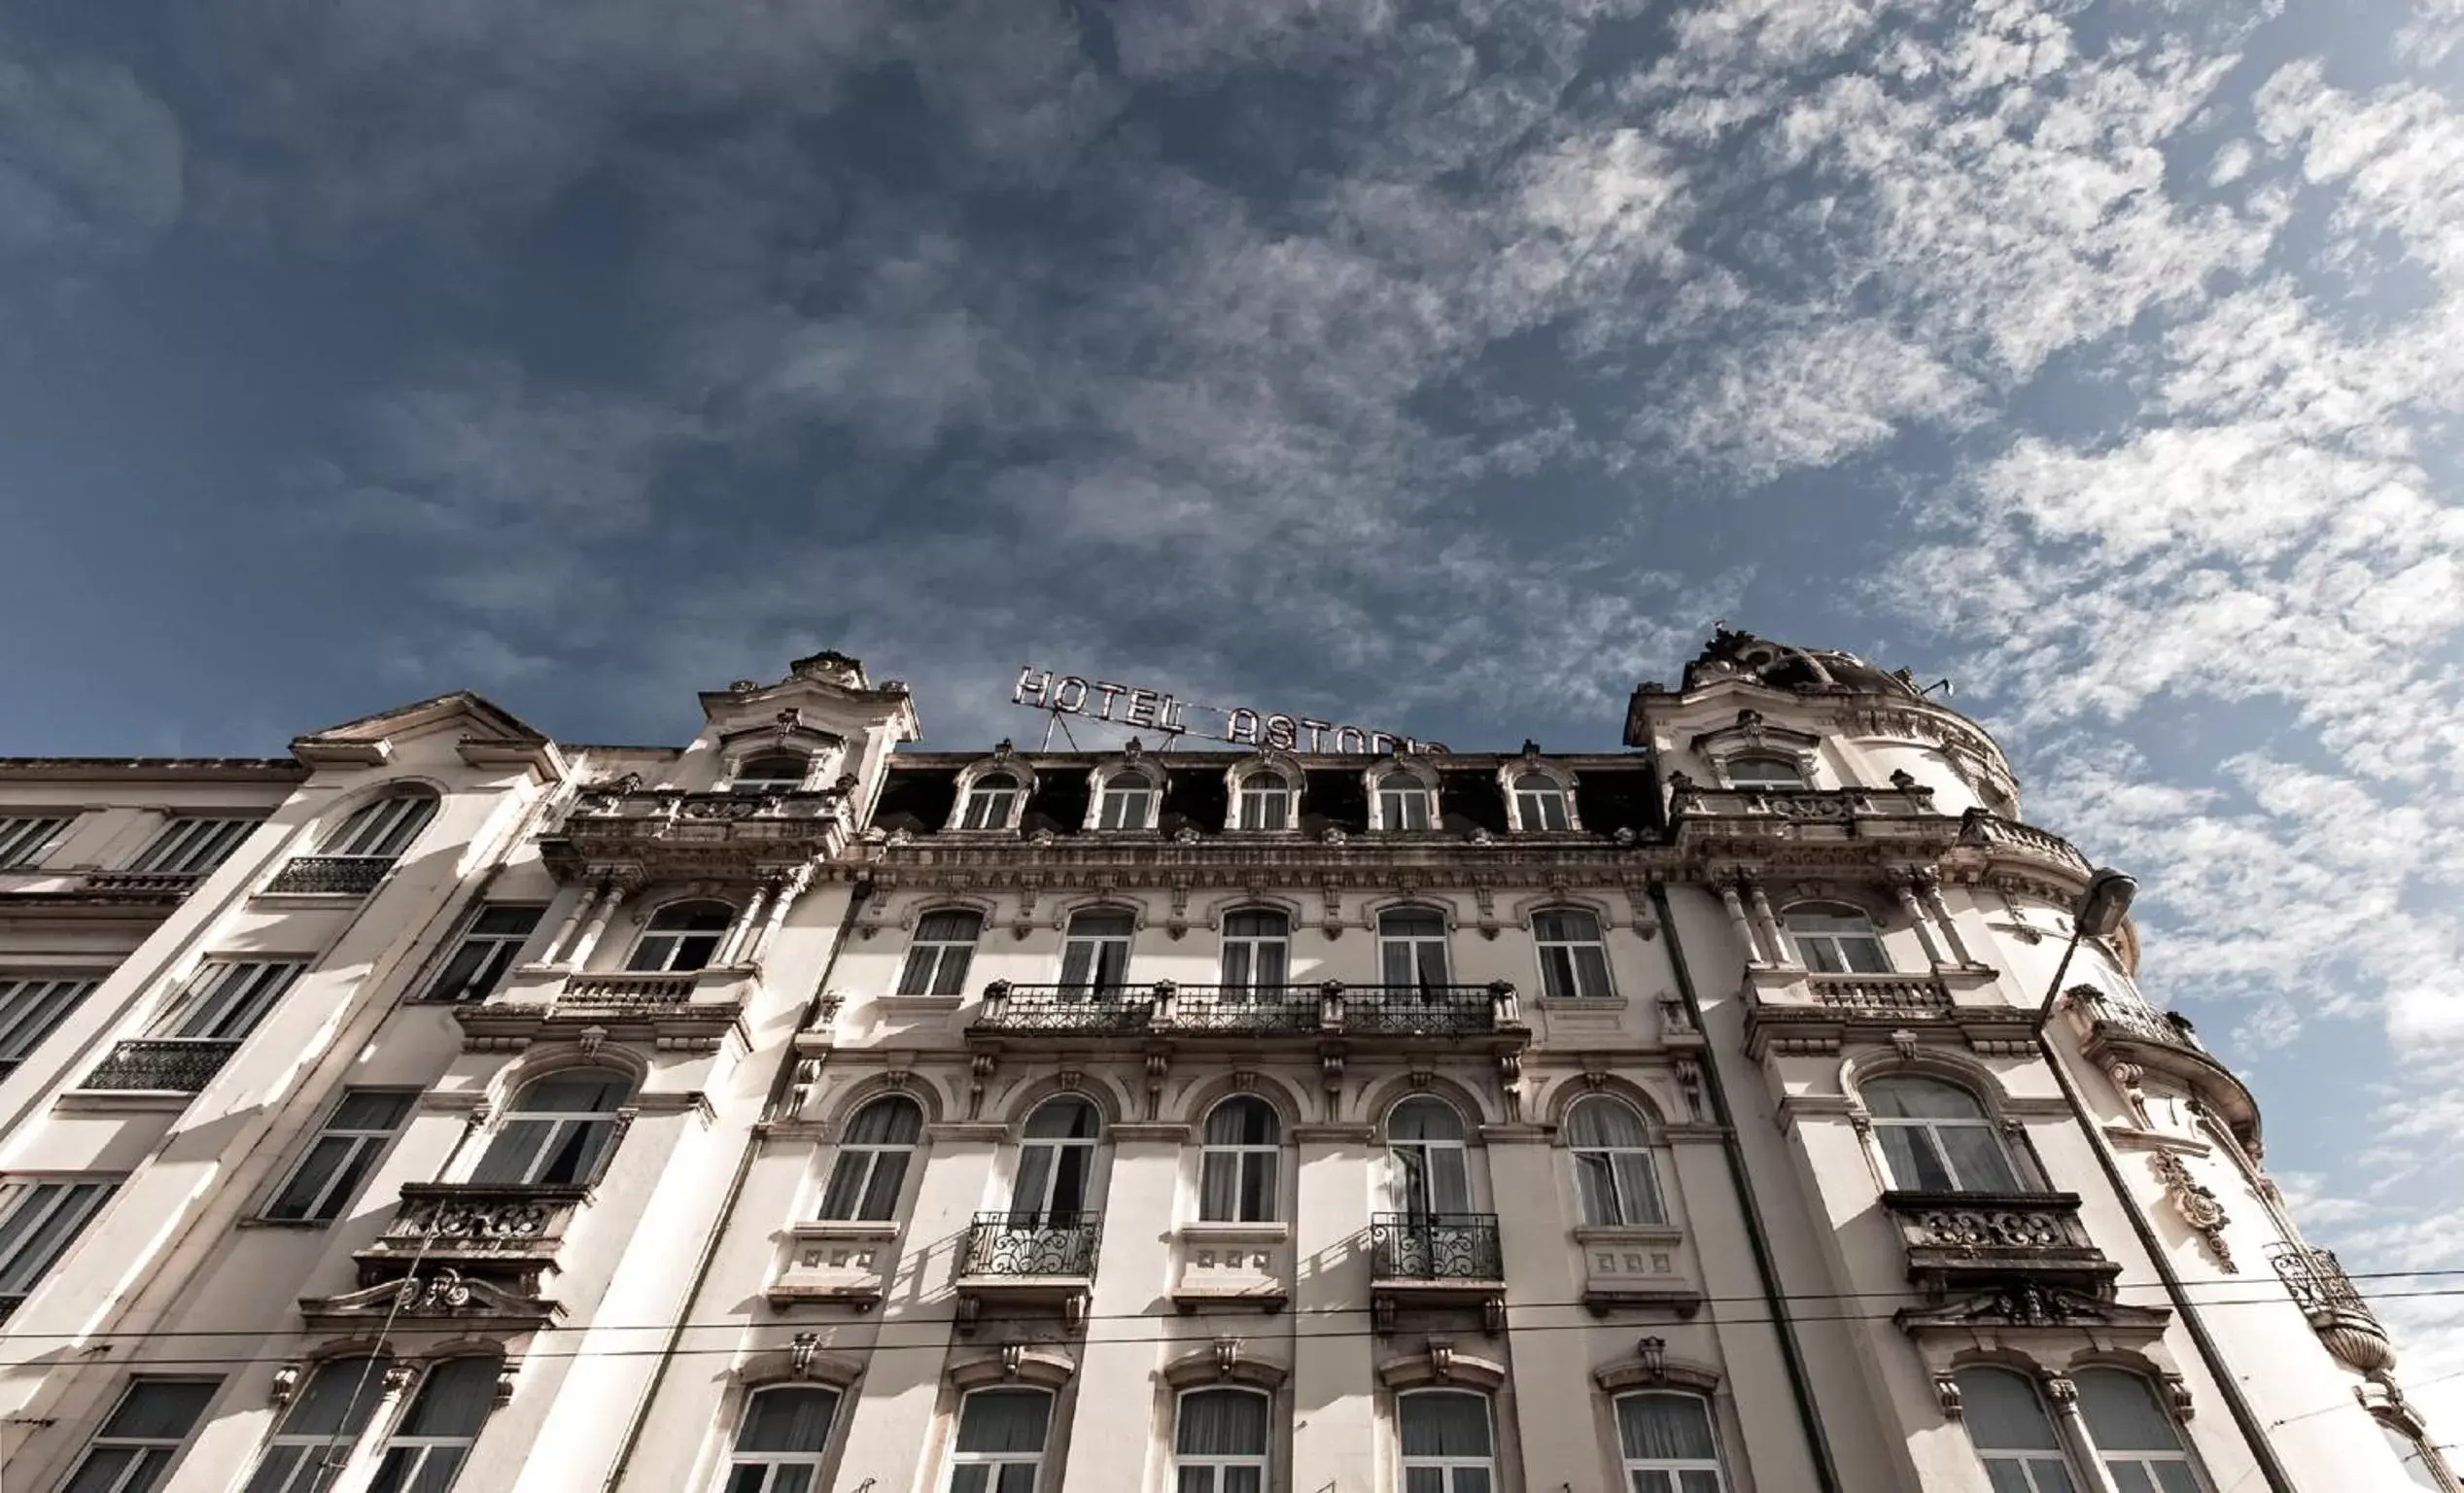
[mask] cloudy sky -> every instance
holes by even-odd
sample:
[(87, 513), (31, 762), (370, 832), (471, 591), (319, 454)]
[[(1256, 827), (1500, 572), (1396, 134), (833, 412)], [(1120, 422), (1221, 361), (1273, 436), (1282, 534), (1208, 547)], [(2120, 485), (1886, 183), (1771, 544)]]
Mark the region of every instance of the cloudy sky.
[[(2454, 502), (2464, 384), (2464, 0), (597, 0), (17, 1), (0, 17), (0, 497), (13, 621), (0, 656), (0, 751), (266, 752), (299, 729), (454, 686), (475, 686), (568, 740), (677, 740), (695, 722), (689, 692), (833, 644), (916, 686), (933, 744), (976, 744), (1013, 728), (1006, 680), (1028, 661), (1482, 746), (1607, 746), (1637, 678), (1671, 678), (1716, 619), (1953, 677), (2030, 780), (2030, 815), (2143, 877), (2150, 990), (2193, 1014), (2261, 1091), (2276, 1172), (2358, 1270), (2464, 1268), (2464, 513)], [(2398, 1302), (2410, 1378), (2464, 1441), (2464, 1309), (2439, 1296)]]

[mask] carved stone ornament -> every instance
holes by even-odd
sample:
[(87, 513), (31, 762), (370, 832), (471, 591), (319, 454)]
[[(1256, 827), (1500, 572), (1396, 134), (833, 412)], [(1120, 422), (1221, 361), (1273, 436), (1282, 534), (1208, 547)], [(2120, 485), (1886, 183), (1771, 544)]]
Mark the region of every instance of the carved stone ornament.
[(289, 1406), (295, 1394), (302, 1376), (302, 1366), (295, 1363), (288, 1363), (279, 1367), (274, 1373), (269, 1392), (269, 1404), (277, 1408)]
[(1919, 1044), (1919, 1038), (1913, 1030), (1902, 1027), (1890, 1032), (1888, 1038), (1903, 1062), (1914, 1061)]
[(792, 1377), (801, 1380), (808, 1378), (819, 1347), (819, 1336), (813, 1332), (801, 1332), (793, 1336), (789, 1351), (789, 1367)]
[(1664, 1379), (1666, 1374), (1665, 1339), (1654, 1336), (1647, 1336), (1638, 1340), (1636, 1351), (1637, 1357), (1651, 1381), (1656, 1383)]
[(2219, 1268), (2229, 1273), (2239, 1273), (2231, 1253), (2224, 1232), (2230, 1218), (2214, 1193), (2197, 1181), (2190, 1173), (2182, 1159), (2170, 1151), (2154, 1152), (2150, 1160), (2157, 1173), (2166, 1185), (2169, 1200), (2185, 1225), (2200, 1234)]
[(399, 1362), (386, 1369), (381, 1386), (386, 1397), (399, 1397), (407, 1391), (414, 1376), (415, 1370), (410, 1365)]
[(1455, 1348), (1450, 1340), (1433, 1337), (1426, 1341), (1433, 1378), (1440, 1382), (1450, 1379), (1454, 1366)]
[(1231, 1337), (1219, 1337), (1213, 1340), (1212, 1348), (1216, 1373), (1223, 1378), (1232, 1374), (1239, 1364), (1242, 1348), (1240, 1339)]
[(1963, 1417), (1963, 1405), (1961, 1393), (1955, 1378), (1948, 1374), (1935, 1374), (1933, 1383), (1938, 1402), (1945, 1418), (1958, 1421)]
[(2045, 1376), (2041, 1382), (2046, 1398), (2055, 1406), (2066, 1407), (2075, 1405), (2078, 1398), (2078, 1391), (2074, 1380), (2065, 1375), (2055, 1374)]

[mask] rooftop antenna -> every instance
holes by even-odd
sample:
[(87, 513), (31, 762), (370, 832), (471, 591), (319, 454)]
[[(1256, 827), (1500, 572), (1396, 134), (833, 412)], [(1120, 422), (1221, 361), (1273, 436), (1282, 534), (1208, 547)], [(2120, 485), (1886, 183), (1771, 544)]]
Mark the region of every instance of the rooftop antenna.
[(1921, 697), (1931, 697), (1938, 689), (1941, 698), (1946, 700), (1953, 697), (1955, 689), (1954, 682), (1947, 677), (1925, 686), (1918, 691)]

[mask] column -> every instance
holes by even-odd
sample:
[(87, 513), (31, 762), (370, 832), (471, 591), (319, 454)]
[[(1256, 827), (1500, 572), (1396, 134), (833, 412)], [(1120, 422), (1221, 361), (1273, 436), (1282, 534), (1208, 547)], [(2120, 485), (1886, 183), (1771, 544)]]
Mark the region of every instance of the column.
[(1961, 967), (1972, 966), (1977, 962), (1969, 953), (1942, 895), (1938, 881), (1930, 876), (1920, 877), (1919, 886), (1923, 896), (1935, 915), (1936, 921), (1946, 942), (1952, 961)]
[(575, 970), (582, 969), (627, 893), (627, 887), (619, 881), (611, 878), (604, 884), (593, 912), (563, 962)]
[(777, 879), (773, 884), (768, 915), (751, 940), (749, 949), (742, 954), (741, 962), (757, 964), (784, 920), (789, 911), (809, 883), (809, 872), (801, 869)]
[(1893, 891), (1902, 910), (1916, 933), (1930, 966), (1938, 971), (1944, 962), (1929, 925), (1931, 919), (1921, 903), (1911, 878), (1897, 878), (1892, 881)]
[(765, 883), (757, 885), (730, 927), (711, 962), (714, 967), (728, 967), (740, 962), (740, 955), (751, 940), (753, 932), (764, 913), (771, 891), (770, 884)]
[(1773, 955), (1773, 962), (1791, 966), (1796, 963), (1783, 935), (1766, 893), (1758, 882), (1748, 879), (1746, 884), (1756, 922), (1763, 932)]
[(605, 882), (583, 889), (542, 951), (540, 963), (553, 965), (564, 961), (563, 953), (573, 941), (577, 928), (606, 889)]
[(1735, 880), (1719, 883), (1719, 894), (1731, 921), (1734, 934), (1744, 951), (1748, 964), (1759, 965), (1769, 962), (1763, 955), (1759, 941), (1749, 919)]
[(2081, 1493), (2118, 1493), (2110, 1474), (2097, 1454), (2078, 1407), (2076, 1383), (2065, 1375), (2047, 1375), (2041, 1382), (2045, 1397), (2051, 1406), (2059, 1439), (2065, 1444), (2081, 1477)]

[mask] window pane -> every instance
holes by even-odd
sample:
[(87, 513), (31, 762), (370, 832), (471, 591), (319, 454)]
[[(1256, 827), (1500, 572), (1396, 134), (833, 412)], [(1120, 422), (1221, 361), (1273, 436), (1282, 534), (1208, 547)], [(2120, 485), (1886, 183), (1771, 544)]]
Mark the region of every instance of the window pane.
[(1947, 1152), (1961, 1190), (1975, 1192), (2016, 1192), (2018, 1183), (1997, 1137), (1989, 1127), (1978, 1125), (1945, 1125), (1934, 1130)]
[(1635, 1459), (1710, 1461), (1717, 1457), (1716, 1448), (1705, 1405), (1701, 1400), (1676, 1395), (1626, 1396), (1617, 1403), (1620, 1435), (1626, 1457)]
[(282, 1436), (326, 1435), (355, 1436), (366, 1426), (382, 1397), (381, 1381), (387, 1360), (361, 1357), (327, 1361), (319, 1365), (282, 1418), (277, 1434)]
[(1612, 1169), (1606, 1153), (1576, 1151), (1573, 1156), (1577, 1185), (1583, 1222), (1590, 1225), (1611, 1226), (1624, 1223), (1617, 1205)]
[(1483, 1396), (1465, 1392), (1441, 1391), (1409, 1393), (1401, 1400), (1401, 1441), (1406, 1457), (1486, 1457), (1490, 1452), (1487, 1402)]
[(1274, 1113), (1269, 1105), (1253, 1097), (1237, 1097), (1222, 1102), (1209, 1114), (1205, 1128), (1205, 1142), (1210, 1145), (1270, 1145), (1276, 1143), (1278, 1127)]
[(904, 1151), (885, 1151), (874, 1155), (870, 1180), (860, 1203), (857, 1218), (873, 1221), (886, 1221), (895, 1218), (909, 1157)]
[(448, 1360), (430, 1371), (403, 1423), (401, 1434), (423, 1437), (469, 1439), (476, 1436), (491, 1408), (501, 1364), (494, 1358), (470, 1357)]
[(177, 1441), (187, 1437), (219, 1389), (219, 1381), (183, 1381), (142, 1380), (132, 1385), (99, 1434), (105, 1439)]
[(960, 1453), (990, 1453), (1040, 1454), (1044, 1446), (1049, 1397), (1044, 1391), (1017, 1389), (988, 1389), (969, 1394), (962, 1408), (955, 1448)]
[(339, 1175), (358, 1159), (363, 1147), (360, 1137), (320, 1136), (302, 1160), (297, 1169), (266, 1209), (266, 1217), (279, 1220), (305, 1220), (315, 1213), (323, 1215), (317, 1204), (331, 1193), (345, 1193), (356, 1180), (359, 1167), (351, 1166), (352, 1175), (346, 1180)]
[(2034, 1387), (2015, 1373), (1997, 1370), (1967, 1370), (1955, 1375), (1962, 1403), (1962, 1412), (1974, 1444), (1982, 1451), (2058, 1451), (2058, 1442)]
[(873, 1100), (860, 1109), (850, 1124), (846, 1141), (851, 1144), (872, 1145), (913, 1145), (921, 1133), (921, 1111), (914, 1100), (898, 1095), (889, 1095)]
[(2122, 1451), (2178, 1452), (2182, 1446), (2173, 1426), (2161, 1408), (2147, 1381), (2136, 1375), (2113, 1370), (2085, 1370), (2075, 1375), (2081, 1409), (2099, 1450), (2107, 1453)]
[(1657, 1185), (1655, 1168), (1648, 1153), (1641, 1151), (1612, 1152), (1612, 1163), (1622, 1205), (1627, 1215), (1624, 1221), (1630, 1224), (1661, 1224), (1666, 1222)]
[(738, 1451), (818, 1453), (825, 1448), (839, 1397), (832, 1391), (816, 1388), (775, 1388), (760, 1391), (751, 1396), (736, 1443)]
[(1461, 1141), (1464, 1135), (1461, 1120), (1450, 1106), (1440, 1100), (1415, 1097), (1399, 1104), (1389, 1117), (1389, 1134), (1396, 1141), (1428, 1140)]
[(1242, 1390), (1211, 1390), (1189, 1393), (1180, 1398), (1176, 1443), (1178, 1454), (1214, 1456), (1266, 1455), (1267, 1440), (1267, 1399), (1262, 1395)]
[(1972, 1094), (1952, 1085), (1922, 1078), (1891, 1078), (1864, 1085), (1863, 1094), (1868, 1109), (1877, 1118), (1926, 1118), (1984, 1119), (1983, 1111)]
[(1567, 1124), (1569, 1143), (1579, 1147), (1622, 1147), (1639, 1148), (1648, 1145), (1648, 1135), (1640, 1119), (1631, 1108), (1613, 1099), (1593, 1097), (1580, 1100), (1572, 1107)]

